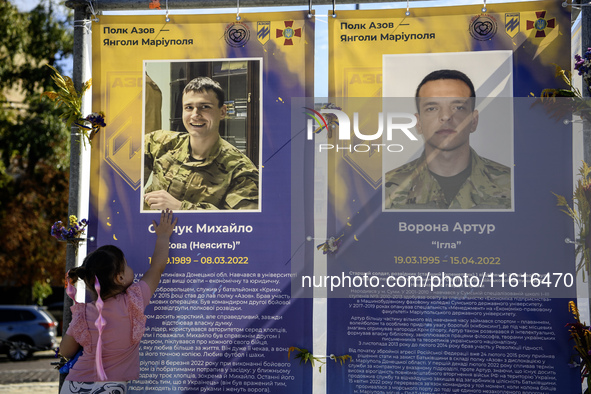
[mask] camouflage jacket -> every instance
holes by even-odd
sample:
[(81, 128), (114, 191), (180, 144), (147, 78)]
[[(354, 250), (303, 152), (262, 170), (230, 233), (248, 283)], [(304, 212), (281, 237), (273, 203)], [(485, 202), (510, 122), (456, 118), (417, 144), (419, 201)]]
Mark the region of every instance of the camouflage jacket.
[[(258, 209), (258, 192), (259, 174), (258, 170), (250, 160), (235, 147), (220, 137), (214, 146), (208, 158), (202, 162), (193, 160), (190, 155), (189, 134), (160, 130), (146, 134), (144, 157), (144, 193), (159, 190), (165, 190), (182, 203), (181, 210), (197, 210), (206, 209), (210, 210), (227, 209)], [(150, 209), (145, 204), (144, 209)]]
[(509, 167), (479, 156), (475, 151), (471, 148), (472, 171), (452, 201), (448, 204), (439, 183), (431, 174), (425, 160), (425, 153), (419, 158), (400, 167), (385, 173), (385, 209), (511, 209), (511, 172)]

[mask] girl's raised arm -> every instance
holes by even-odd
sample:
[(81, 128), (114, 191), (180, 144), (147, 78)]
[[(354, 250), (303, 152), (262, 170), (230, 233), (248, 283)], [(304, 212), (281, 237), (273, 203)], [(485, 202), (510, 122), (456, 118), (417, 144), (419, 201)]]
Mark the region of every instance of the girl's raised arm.
[(161, 276), (165, 269), (168, 260), (169, 248), (169, 241), (172, 233), (176, 225), (178, 218), (173, 218), (173, 214), (171, 210), (167, 209), (162, 211), (159, 225), (154, 220), (153, 223), (157, 237), (150, 267), (143, 276), (141, 280), (145, 281), (151, 290), (153, 295), (159, 284)]

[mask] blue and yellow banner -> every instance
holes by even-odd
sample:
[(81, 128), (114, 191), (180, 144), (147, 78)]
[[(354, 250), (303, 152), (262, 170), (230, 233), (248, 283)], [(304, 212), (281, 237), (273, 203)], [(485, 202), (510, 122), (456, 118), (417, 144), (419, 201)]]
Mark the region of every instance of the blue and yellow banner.
[(315, 107), (319, 121), (301, 118), (299, 123), (311, 131), (317, 162), (327, 161), (327, 239), (323, 251), (327, 256), (325, 275), (300, 282), (300, 287), (323, 288), (334, 298), (328, 301), (328, 350), (335, 354), (350, 354), (355, 361), (343, 371), (341, 365), (329, 366), (328, 392), (350, 393), (365, 392), (580, 392), (579, 374), (568, 367), (572, 351), (563, 325), (570, 321), (567, 302), (576, 297), (574, 246), (563, 241), (573, 237), (572, 220), (556, 207), (556, 196), (573, 194), (571, 113), (555, 121), (534, 98), (547, 88), (566, 88), (555, 74), (556, 66), (570, 71), (570, 12), (557, 1), (540, 1), (483, 5), (338, 12), (338, 18), (329, 18), (329, 100)]
[[(107, 127), (93, 140), (92, 155), (90, 232), (97, 240), (89, 244), (89, 251), (106, 243), (121, 247), (138, 281), (149, 266), (155, 238), (151, 220), (159, 220), (159, 209), (145, 199), (148, 194), (169, 181), (168, 191), (194, 187), (179, 209), (174, 210), (179, 222), (172, 237), (169, 262), (158, 289), (147, 308), (148, 326), (140, 348), (141, 378), (130, 384), (129, 391), (228, 392), (310, 392), (310, 371), (287, 359), (289, 346), (305, 347), (312, 330), (302, 317), (310, 312), (307, 301), (290, 299), (290, 265), (289, 240), (291, 151), (286, 148), (291, 138), (288, 123), (291, 97), (311, 96), (313, 85), (314, 21), (305, 11), (280, 13), (229, 15), (113, 16), (102, 16), (93, 26), (93, 111), (104, 111)], [(231, 157), (213, 160), (218, 165), (198, 180), (185, 173), (187, 167), (212, 166), (207, 160), (188, 153), (186, 131), (194, 133), (208, 123), (201, 118), (183, 119), (189, 103), (202, 115), (212, 108), (185, 102), (184, 87), (199, 77), (208, 77), (219, 84), (226, 95), (216, 114), (224, 118), (219, 122), (220, 152), (233, 152)], [(170, 169), (155, 164), (160, 153), (190, 164), (174, 168), (180, 178), (169, 179)], [(219, 192), (222, 184), (239, 177), (241, 184), (228, 186), (228, 191)], [(164, 142), (167, 137), (185, 141), (180, 148)]]

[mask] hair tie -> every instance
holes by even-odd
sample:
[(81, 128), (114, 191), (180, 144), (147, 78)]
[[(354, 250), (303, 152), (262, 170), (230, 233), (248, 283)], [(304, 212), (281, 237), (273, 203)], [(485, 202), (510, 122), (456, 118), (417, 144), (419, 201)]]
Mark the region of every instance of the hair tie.
[(102, 335), (104, 327), (106, 324), (106, 322), (102, 315), (104, 303), (100, 296), (100, 284), (98, 279), (95, 275), (95, 284), (94, 286), (97, 293), (96, 307), (98, 311), (98, 317), (95, 322), (95, 325), (98, 330), (98, 340), (97, 344), (95, 361), (96, 365), (97, 372), (100, 381), (108, 381), (103, 365), (102, 360)]
[(73, 301), (76, 305), (78, 303), (75, 298), (77, 292), (76, 287), (72, 285), (72, 280), (69, 276), (69, 270), (66, 274), (66, 279), (65, 277), (66, 285), (66, 293)]

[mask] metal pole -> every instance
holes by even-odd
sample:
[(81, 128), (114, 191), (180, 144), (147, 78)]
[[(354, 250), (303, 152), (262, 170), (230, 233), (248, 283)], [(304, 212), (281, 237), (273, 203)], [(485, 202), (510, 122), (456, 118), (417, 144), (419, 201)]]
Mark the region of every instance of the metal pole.
[[(591, 48), (591, 5), (590, 0), (581, 0), (581, 46), (579, 54), (583, 55), (590, 46)], [(583, 137), (584, 161), (587, 163), (591, 163), (591, 132), (589, 122), (583, 119)], [(588, 85), (583, 79), (582, 84), (582, 95), (587, 98), (590, 96)]]
[[(150, 10), (148, 1), (144, 0), (101, 0), (92, 2), (96, 11), (131, 11)], [(167, 2), (167, 9), (194, 9), (217, 8), (236, 8), (237, 3), (236, 0), (176, 0)], [(308, 3), (304, 0), (242, 0), (239, 5), (246, 8), (251, 7), (261, 7), (298, 6), (307, 7)], [(339, 5), (343, 4), (393, 2), (406, 2), (406, 0), (356, 0), (354, 1), (339, 1)], [(331, 5), (334, 0), (314, 0), (314, 5)], [(164, 10), (164, 0), (160, 0), (160, 5)], [(82, 0), (72, 0), (69, 2), (82, 2)]]
[[(86, 45), (90, 37), (90, 27), (89, 18), (90, 14), (87, 9), (87, 3), (77, 3), (72, 5), (74, 12), (73, 72), (72, 79), (76, 90), (80, 91), (84, 82), (90, 77), (87, 75), (85, 65), (87, 61)], [(75, 215), (80, 219), (80, 194), (82, 147), (83, 147), (82, 136), (79, 130), (76, 126), (71, 126), (70, 151), (70, 164), (69, 185), (68, 208), (68, 216)], [(77, 247), (71, 243), (67, 243), (66, 268), (66, 272), (76, 266), (77, 254)], [(72, 300), (65, 294), (64, 296), (63, 333), (65, 333), (71, 321), (72, 317), (70, 309), (72, 305)], [(66, 375), (60, 375), (60, 390)]]
[[(581, 55), (585, 53), (588, 48), (591, 47), (591, 0), (582, 0), (581, 3)], [(587, 163), (589, 163), (591, 158), (591, 139), (588, 138), (589, 125), (586, 123), (584, 128), (586, 133), (584, 136), (584, 158)], [(583, 79), (582, 90), (583, 97), (590, 97), (590, 95), (587, 83)]]
[[(591, 17), (590, 0), (582, 0), (581, 3), (581, 51), (579, 52), (582, 56), (586, 52), (587, 48), (591, 47)], [(591, 163), (591, 128), (590, 122), (583, 118), (583, 159), (585, 163)], [(590, 97), (588, 85), (583, 79), (581, 92), (584, 98)], [(591, 314), (591, 278), (587, 277), (588, 288), (589, 306), (587, 313)]]

